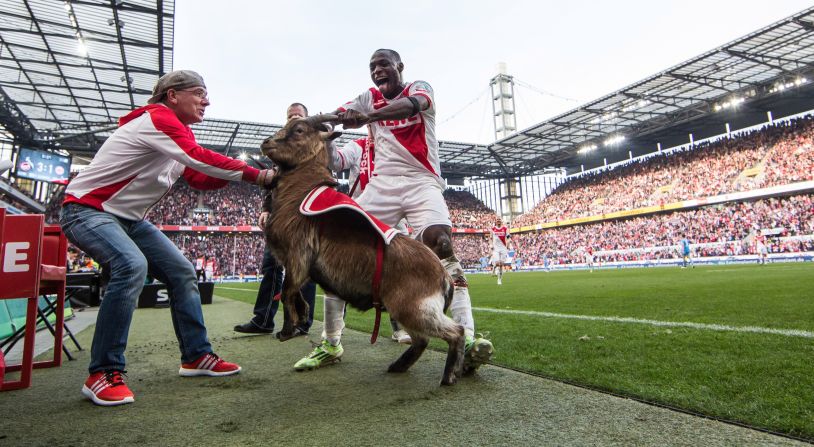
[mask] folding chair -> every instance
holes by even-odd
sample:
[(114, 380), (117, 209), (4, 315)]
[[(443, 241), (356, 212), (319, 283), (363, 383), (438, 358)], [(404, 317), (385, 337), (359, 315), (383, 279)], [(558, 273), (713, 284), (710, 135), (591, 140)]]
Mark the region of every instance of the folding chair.
[[(54, 336), (53, 359), (48, 361), (34, 362), (34, 368), (41, 368), (57, 366), (61, 366), (63, 349), (67, 353), (63, 346), (66, 291), (67, 253), (67, 239), (62, 232), (59, 225), (44, 225), (42, 235), (39, 294), (44, 295), (53, 294), (57, 296), (55, 304), (45, 297), (46, 305), (46, 313), (37, 308), (41, 319)], [(47, 318), (49, 311), (53, 311), (56, 317), (53, 327)], [(71, 338), (76, 342), (71, 333)], [(69, 352), (67, 357), (71, 358)]]
[[(0, 255), (0, 299), (25, 298), (27, 302), (22, 362), (18, 365), (6, 365), (0, 360), (0, 377), (7, 371), (20, 371), (19, 381), (0, 382), (0, 392), (30, 387), (32, 368), (59, 366), (62, 360), (62, 340), (64, 324), (64, 308), (67, 241), (57, 226), (44, 227), (44, 215), (16, 215), (4, 216), (2, 228), (2, 255)], [(38, 299), (41, 293), (52, 293), (57, 295), (56, 318), (54, 325), (54, 356), (51, 361), (33, 362), (33, 354), (37, 323)]]

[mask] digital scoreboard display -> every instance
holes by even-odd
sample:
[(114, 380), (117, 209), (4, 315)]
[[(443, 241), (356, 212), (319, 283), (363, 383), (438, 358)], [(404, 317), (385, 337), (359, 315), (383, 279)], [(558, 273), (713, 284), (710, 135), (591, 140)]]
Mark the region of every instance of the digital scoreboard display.
[(69, 177), (71, 161), (70, 157), (48, 152), (26, 148), (21, 148), (17, 158), (16, 167), (16, 175), (19, 177), (39, 181), (63, 183), (67, 182)]

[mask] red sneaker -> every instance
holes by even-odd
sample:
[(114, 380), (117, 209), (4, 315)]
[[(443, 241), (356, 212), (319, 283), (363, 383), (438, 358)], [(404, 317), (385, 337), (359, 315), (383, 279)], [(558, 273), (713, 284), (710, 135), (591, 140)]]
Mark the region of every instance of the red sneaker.
[(123, 375), (125, 371), (112, 370), (93, 373), (89, 376), (82, 388), (82, 394), (93, 402), (94, 404), (104, 406), (112, 406), (125, 404), (134, 402), (134, 395), (125, 383)]
[(225, 376), (235, 374), (241, 371), (241, 367), (239, 365), (225, 361), (213, 353), (207, 353), (192, 362), (182, 364), (178, 373), (182, 376), (188, 377), (195, 376)]

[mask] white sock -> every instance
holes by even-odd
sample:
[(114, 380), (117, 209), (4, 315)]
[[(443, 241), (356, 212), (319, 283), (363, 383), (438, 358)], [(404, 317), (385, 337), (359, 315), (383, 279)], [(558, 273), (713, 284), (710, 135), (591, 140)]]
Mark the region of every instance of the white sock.
[[(450, 305), (450, 311), (453, 320), (464, 327), (465, 335), (474, 337), (474, 320), (472, 312), (471, 300), (468, 291), (468, 287), (455, 287), (451, 304)], [(453, 256), (440, 261), (444, 267), (454, 280), (460, 278), (465, 279), (463, 270), (457, 258)]]
[(467, 287), (456, 287), (453, 294), (453, 298), (450, 307), (450, 312), (454, 321), (464, 327), (465, 335), (474, 337), (474, 318), (473, 318), (471, 302)]
[(324, 297), (324, 328), (322, 334), (322, 338), (328, 341), (331, 345), (336, 346), (340, 344), (342, 333), (344, 329), (344, 314), (345, 302), (337, 297), (326, 293)]

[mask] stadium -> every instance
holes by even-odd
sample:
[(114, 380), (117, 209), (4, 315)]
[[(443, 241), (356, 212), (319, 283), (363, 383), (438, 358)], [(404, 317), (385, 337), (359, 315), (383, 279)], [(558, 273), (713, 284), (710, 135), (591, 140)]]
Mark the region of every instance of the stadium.
[[(227, 445), (294, 444), (508, 445), (513, 443), (623, 445), (791, 445), (814, 442), (814, 164), (814, 8), (808, 8), (635, 82), (525, 128), (517, 126), (519, 82), (502, 66), (489, 82), (488, 101), (495, 135), (491, 144), (438, 140), (438, 159), (455, 255), (466, 273), (477, 330), (494, 343), (495, 353), (486, 365), (451, 388), (438, 388), (437, 376), (447, 346), (434, 339), (427, 354), (406, 375), (387, 375), (384, 366), (402, 350), (386, 323), (376, 344), (367, 343), (374, 326), (374, 312), (346, 312), (345, 343), (349, 352), (337, 366), (295, 374), (293, 363), (319, 339), (325, 307), (318, 298), (311, 335), (280, 343), (272, 337), (243, 336), (231, 329), (251, 314), (264, 273), (265, 234), (258, 222), (266, 190), (250, 182), (233, 181), (218, 189), (199, 189), (194, 180), (180, 179), (142, 216), (171, 240), (196, 271), (208, 266), (203, 283), (213, 284), (202, 307), (212, 345), (245, 368), (236, 377), (178, 381), (170, 373), (178, 361), (165, 289), (138, 301), (128, 342), (129, 382), (140, 398), (137, 403), (106, 411), (81, 400), (77, 384), (86, 377), (95, 320), (110, 271), (74, 246), (62, 282), (69, 291), (65, 327), (74, 331), (64, 343), (68, 359), (58, 368), (35, 369), (29, 386), (16, 389), (2, 385), (24, 374), (8, 366), (25, 360), (33, 299), (26, 299), (22, 285), (7, 275), (0, 305), (0, 402), (0, 445), (183, 444), (194, 438)], [(10, 216), (44, 215), (40, 225), (59, 234), (60, 216), (71, 184), (119, 128), (118, 119), (148, 103), (160, 78), (176, 69), (173, 39), (177, 5), (167, 0), (84, 1), (0, 0), (0, 160), (10, 167), (0, 176), (0, 204), (6, 218), (1, 236), (15, 233)], [(260, 144), (287, 124), (207, 117), (189, 127), (199, 146), (262, 170), (268, 166)], [(48, 359), (61, 351), (48, 329), (62, 317), (46, 315), (63, 296), (42, 292), (37, 356)], [(508, 225), (507, 253), (497, 278), (491, 256), (500, 220)], [(364, 129), (345, 129), (335, 142), (338, 147), (369, 136)], [(355, 188), (349, 170), (334, 172), (342, 193)], [(12, 248), (3, 236), (4, 276), (13, 271)], [(453, 437), (454, 426), (475, 427)]]

